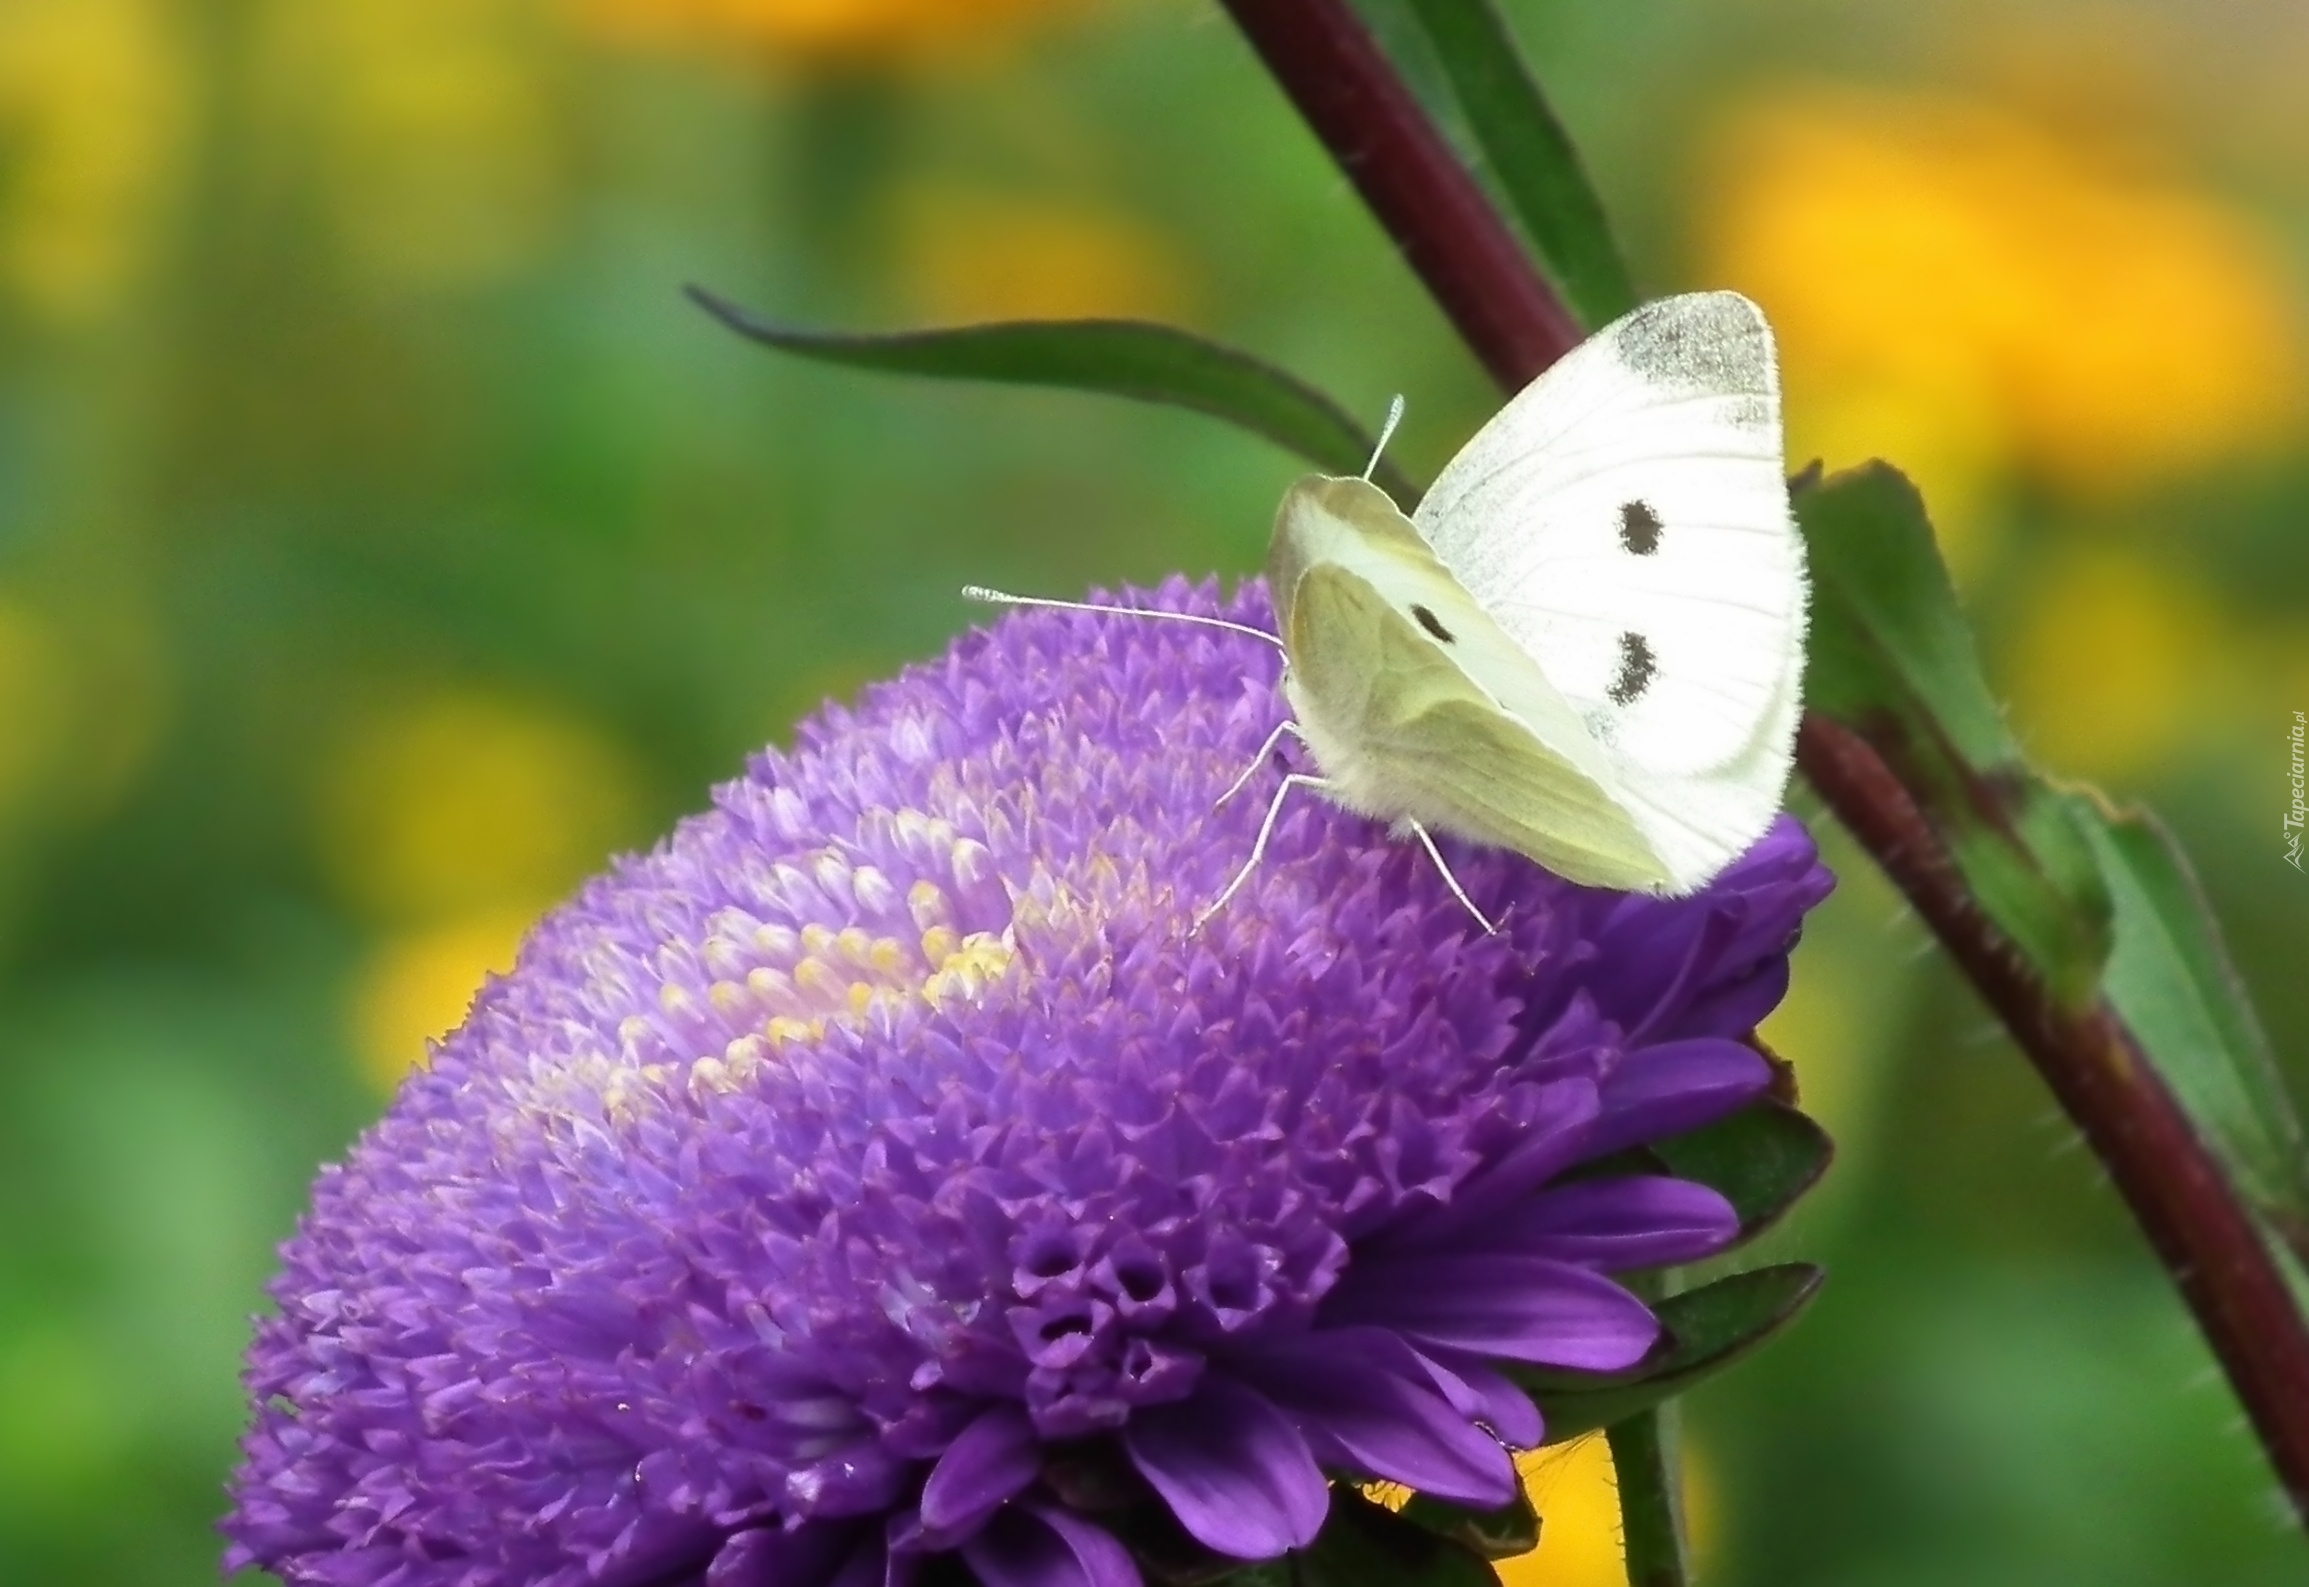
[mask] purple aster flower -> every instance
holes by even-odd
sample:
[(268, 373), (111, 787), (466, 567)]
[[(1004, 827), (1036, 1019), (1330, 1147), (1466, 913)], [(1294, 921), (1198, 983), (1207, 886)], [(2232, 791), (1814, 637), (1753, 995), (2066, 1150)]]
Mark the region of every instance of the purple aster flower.
[[(285, 1256), (247, 1371), (257, 1415), (234, 1486), (230, 1561), (328, 1587), (877, 1587), (951, 1554), (985, 1587), (1135, 1587), (1149, 1516), (1174, 1543), (1251, 1561), (1309, 1543), (1325, 1518), (1331, 1479), (1384, 1480), (1476, 1506), (1512, 1497), (1511, 1451), (1545, 1435), (1513, 1368), (1622, 1369), (1654, 1343), (1656, 1319), (1608, 1274), (1706, 1256), (1734, 1236), (1735, 1216), (1715, 1191), (1666, 1177), (1573, 1172), (1605, 1155), (1721, 1117), (1767, 1087), (1767, 1065), (1739, 1040), (1779, 999), (1800, 917), (1830, 885), (1800, 827), (1786, 819), (1709, 890), (1675, 902), (1578, 889), (1513, 856), (1447, 844), (1454, 871), (1501, 931), (1484, 936), (1418, 849), (1311, 797), (1287, 808), (1256, 877), (1198, 935), (1189, 928), (1248, 852), (1261, 800), (1212, 806), (1281, 716), (1277, 656), (1254, 640), (1187, 625), (1037, 610), (1016, 615), (801, 729), (792, 753), (766, 752), (652, 855), (623, 863), (546, 921), (343, 1165), (325, 1170)], [(1266, 625), (1265, 595), (1170, 583), (1146, 603)]]

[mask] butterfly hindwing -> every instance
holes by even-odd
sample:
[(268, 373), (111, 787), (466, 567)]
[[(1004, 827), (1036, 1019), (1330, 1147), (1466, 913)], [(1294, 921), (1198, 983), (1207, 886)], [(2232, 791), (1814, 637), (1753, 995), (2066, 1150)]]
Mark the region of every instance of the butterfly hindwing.
[(1574, 880), (1629, 889), (1663, 888), (1670, 877), (1611, 782), (1613, 773), (1577, 716), (1533, 663), (1467, 595), (1380, 491), (1359, 480), (1313, 479), (1294, 487), (1279, 515), (1271, 566), (1290, 666), (1286, 684), (1295, 713), (1337, 802), (1389, 821), (1411, 817), (1438, 831), (1521, 852)]

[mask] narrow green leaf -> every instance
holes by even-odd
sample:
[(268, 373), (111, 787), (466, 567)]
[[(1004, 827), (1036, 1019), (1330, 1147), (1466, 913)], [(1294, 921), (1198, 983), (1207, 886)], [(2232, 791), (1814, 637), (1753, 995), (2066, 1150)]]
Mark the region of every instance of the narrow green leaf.
[(1399, 1513), (1403, 1518), (1465, 1548), (1489, 1561), (1526, 1555), (1538, 1546), (1541, 1522), (1526, 1491), (1519, 1487), (1514, 1498), (1496, 1509), (1476, 1510), (1415, 1493)]
[(1717, 1123), (1654, 1144), (1649, 1151), (1677, 1176), (1708, 1185), (1726, 1196), (1740, 1216), (1743, 1242), (1770, 1226), (1825, 1173), (1834, 1155), (1833, 1143), (1817, 1122), (1795, 1109), (1768, 1099), (1754, 1103)]
[(2309, 1253), (2309, 1160), (2300, 1120), (2194, 875), (2168, 832), (2147, 812), (2111, 813), (2082, 796), (2073, 796), (2103, 869), (2114, 905), (2114, 944), (2103, 981), (2107, 1000), (2230, 1170), (2239, 1188), (2298, 1252)]
[[(1191, 409), (1231, 422), (1334, 474), (1360, 474), (1372, 454), (1374, 438), (1335, 402), (1289, 373), (1235, 350), (1167, 326), (1128, 320), (1020, 321), (887, 334), (844, 334), (803, 329), (766, 320), (700, 287), (690, 286), (688, 296), (722, 323), (751, 340), (805, 358), (883, 372), (1087, 391)], [(1420, 495), (1417, 487), (1382, 457), (1373, 478), (1407, 509)]]
[(1334, 1487), (1328, 1521), (1312, 1545), (1297, 1556), (1303, 1587), (1496, 1587), (1497, 1579), (1487, 1563), (1471, 1551), (1383, 1507), (1350, 1488)]
[(1814, 587), (1806, 684), (1808, 705), (1861, 734), (1891, 766), (1946, 843), (1968, 889), (2063, 1004), (2075, 1008), (2092, 999), (2110, 946), (2110, 904), (2099, 864), (2071, 803), (2027, 770), (1991, 696), (1916, 490), (1896, 469), (1877, 461), (1797, 492), (1797, 512), (1807, 540)]
[(1611, 234), (1606, 213), (1569, 136), (1553, 112), (1493, 0), (1410, 0), (1411, 8), (1425, 30), (1494, 177), (1577, 316), (1591, 331), (1633, 308), (1637, 301), (1632, 279)]
[(1814, 1298), (1824, 1277), (1819, 1267), (1798, 1263), (1771, 1266), (1733, 1275), (1653, 1304), (1664, 1328), (1661, 1339), (1643, 1362), (1618, 1374), (1585, 1374), (1527, 1369), (1517, 1373), (1517, 1380), (1533, 1393), (1542, 1410), (1551, 1444), (1625, 1421), (1668, 1401), (1746, 1357), (1796, 1318)]

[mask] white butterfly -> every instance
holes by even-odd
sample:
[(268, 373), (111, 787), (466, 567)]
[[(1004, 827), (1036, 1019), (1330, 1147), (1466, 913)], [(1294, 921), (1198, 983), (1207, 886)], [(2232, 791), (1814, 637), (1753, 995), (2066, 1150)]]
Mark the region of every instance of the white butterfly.
[[(1321, 774), (1286, 777), (1244, 868), (1203, 915), (1214, 913), (1255, 870), (1285, 794), (1296, 785), (1418, 836), (1433, 856), (1432, 831), (1521, 853), (1574, 882), (1672, 896), (1700, 888), (1762, 835), (1783, 801), (1800, 703), (1808, 585), (1785, 482), (1775, 352), (1761, 311), (1740, 295), (1717, 291), (1647, 304), (1597, 333), (1513, 398), (1452, 461), (1409, 519), (1368, 479), (1312, 477), (1293, 485), (1280, 506), (1267, 562), (1294, 721)], [(1444, 877), (1478, 920), (1490, 926), (1445, 868)]]

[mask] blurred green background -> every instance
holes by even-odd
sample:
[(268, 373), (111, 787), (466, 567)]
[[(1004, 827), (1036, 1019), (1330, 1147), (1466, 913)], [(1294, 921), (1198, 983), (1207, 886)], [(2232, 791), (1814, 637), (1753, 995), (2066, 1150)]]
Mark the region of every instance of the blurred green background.
[[(1179, 320), (1287, 363), (1365, 414), (1408, 392), (1402, 460), (1430, 473), (1496, 399), (1218, 13), (1183, 0), (0, 0), (0, 1254), (0, 1581), (107, 1585), (212, 1580), (247, 1316), (317, 1164), (340, 1152), (532, 918), (616, 850), (645, 844), (817, 701), (932, 652), (978, 615), (954, 596), (966, 580), (1052, 593), (1183, 570), (1250, 573), (1293, 461), (1199, 419), (1083, 398), (897, 383), (781, 362), (722, 333), (677, 296), (694, 279), (782, 316), (865, 328), (1021, 314), (1133, 313)], [(1893, 4), (1893, 0), (1531, 1), (1509, 7), (1594, 167), (1647, 287), (1737, 285), (1763, 300), (1782, 332), (1794, 458), (1899, 459), (1924, 481), (2018, 727), (2053, 767), (2163, 808), (2193, 852), (2277, 1044), (2302, 1065), (2309, 881), (2280, 862), (2288, 724), (2309, 703), (2307, 10), (2284, 0)], [(1710, 1580), (1775, 1587), (2300, 1581), (2309, 1558), (2205, 1354), (2052, 1104), (1883, 885), (1854, 863), (1803, 949), (1796, 993), (1768, 1030), (1843, 1143), (1839, 1169), (1774, 1248), (1827, 1261), (1833, 1283), (1801, 1330), (1692, 1407), (1694, 1498)], [(1550, 1530), (1518, 1586), (1617, 1582), (1600, 1442), (1535, 1463)]]

